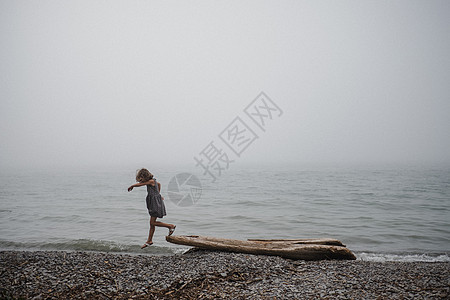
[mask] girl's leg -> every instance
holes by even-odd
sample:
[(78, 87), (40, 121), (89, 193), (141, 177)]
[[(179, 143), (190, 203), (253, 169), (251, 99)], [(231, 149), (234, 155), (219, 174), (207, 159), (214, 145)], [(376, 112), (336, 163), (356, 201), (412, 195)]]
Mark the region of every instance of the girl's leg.
[(154, 217), (151, 217), (150, 222), (150, 226), (148, 238), (145, 244), (141, 246), (141, 249), (146, 248), (148, 246), (153, 244), (152, 240), (155, 230), (155, 225), (152, 224), (152, 218)]
[(151, 216), (150, 221), (150, 227), (148, 239), (147, 242), (140, 248), (144, 248), (148, 246), (153, 244), (152, 240), (155, 230), (156, 226), (161, 227), (165, 227), (169, 229), (169, 235), (173, 232), (176, 226), (172, 224), (165, 223), (158, 221), (156, 221), (157, 217), (155, 217)]
[[(148, 238), (147, 243), (152, 244), (152, 239), (155, 231), (155, 227), (156, 226), (152, 225), (151, 219), (150, 221), (150, 225), (149, 234)], [(153, 218), (152, 216), (151, 218)]]
[[(157, 226), (160, 227), (165, 227), (169, 229), (174, 229), (175, 227), (175, 225), (161, 222), (160, 221), (156, 221), (157, 219), (157, 217), (151, 217), (150, 222), (150, 226), (153, 227)], [(153, 237), (153, 234), (152, 235)]]

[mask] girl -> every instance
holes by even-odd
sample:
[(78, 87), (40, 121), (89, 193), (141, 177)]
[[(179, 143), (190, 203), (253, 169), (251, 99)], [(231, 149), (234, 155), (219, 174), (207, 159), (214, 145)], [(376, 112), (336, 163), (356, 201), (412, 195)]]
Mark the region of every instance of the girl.
[(176, 226), (172, 224), (163, 223), (155, 220), (158, 218), (163, 218), (166, 214), (165, 206), (163, 202), (163, 198), (160, 194), (161, 185), (153, 177), (153, 175), (146, 169), (144, 168), (137, 171), (136, 176), (136, 180), (138, 183), (131, 185), (128, 189), (129, 192), (133, 190), (134, 187), (138, 187), (146, 185), (148, 194), (147, 193), (146, 202), (147, 208), (150, 215), (150, 226), (149, 235), (146, 243), (140, 247), (142, 249), (153, 244), (152, 240), (155, 230), (155, 226), (164, 227), (169, 228), (169, 236), (172, 235), (175, 230)]

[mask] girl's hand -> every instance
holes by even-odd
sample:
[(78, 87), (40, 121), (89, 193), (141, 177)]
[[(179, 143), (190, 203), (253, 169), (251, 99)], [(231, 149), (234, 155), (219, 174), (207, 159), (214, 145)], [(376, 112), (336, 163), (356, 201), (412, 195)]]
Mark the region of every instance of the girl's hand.
[(131, 192), (133, 190), (133, 186), (131, 186), (128, 188), (128, 192)]
[(161, 196), (161, 199), (164, 200), (164, 198), (165, 197)]

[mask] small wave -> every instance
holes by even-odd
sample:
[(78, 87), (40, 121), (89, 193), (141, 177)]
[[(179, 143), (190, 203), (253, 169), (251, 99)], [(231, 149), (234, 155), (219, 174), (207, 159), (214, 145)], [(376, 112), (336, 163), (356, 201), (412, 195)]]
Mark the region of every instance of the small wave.
[(450, 262), (450, 257), (446, 254), (391, 254), (373, 253), (369, 253), (363, 252), (361, 253), (355, 253), (357, 259), (362, 261), (383, 262)]
[(46, 243), (30, 242), (24, 243), (22, 242), (0, 241), (0, 249), (5, 250), (34, 250), (79, 251), (109, 252), (118, 253), (132, 253), (162, 255), (171, 255), (181, 253), (187, 249), (182, 249), (166, 247), (156, 246), (149, 247), (144, 250), (140, 249), (140, 245), (126, 244), (102, 240), (78, 239), (80, 240), (72, 240), (57, 242), (44, 242)]

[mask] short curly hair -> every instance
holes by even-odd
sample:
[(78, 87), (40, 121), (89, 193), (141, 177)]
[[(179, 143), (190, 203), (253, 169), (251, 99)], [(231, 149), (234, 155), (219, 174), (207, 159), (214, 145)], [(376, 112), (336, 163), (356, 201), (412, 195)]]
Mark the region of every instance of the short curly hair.
[(136, 176), (136, 181), (139, 182), (145, 182), (151, 180), (153, 178), (153, 174), (150, 173), (147, 169), (143, 168), (138, 170), (137, 169)]

